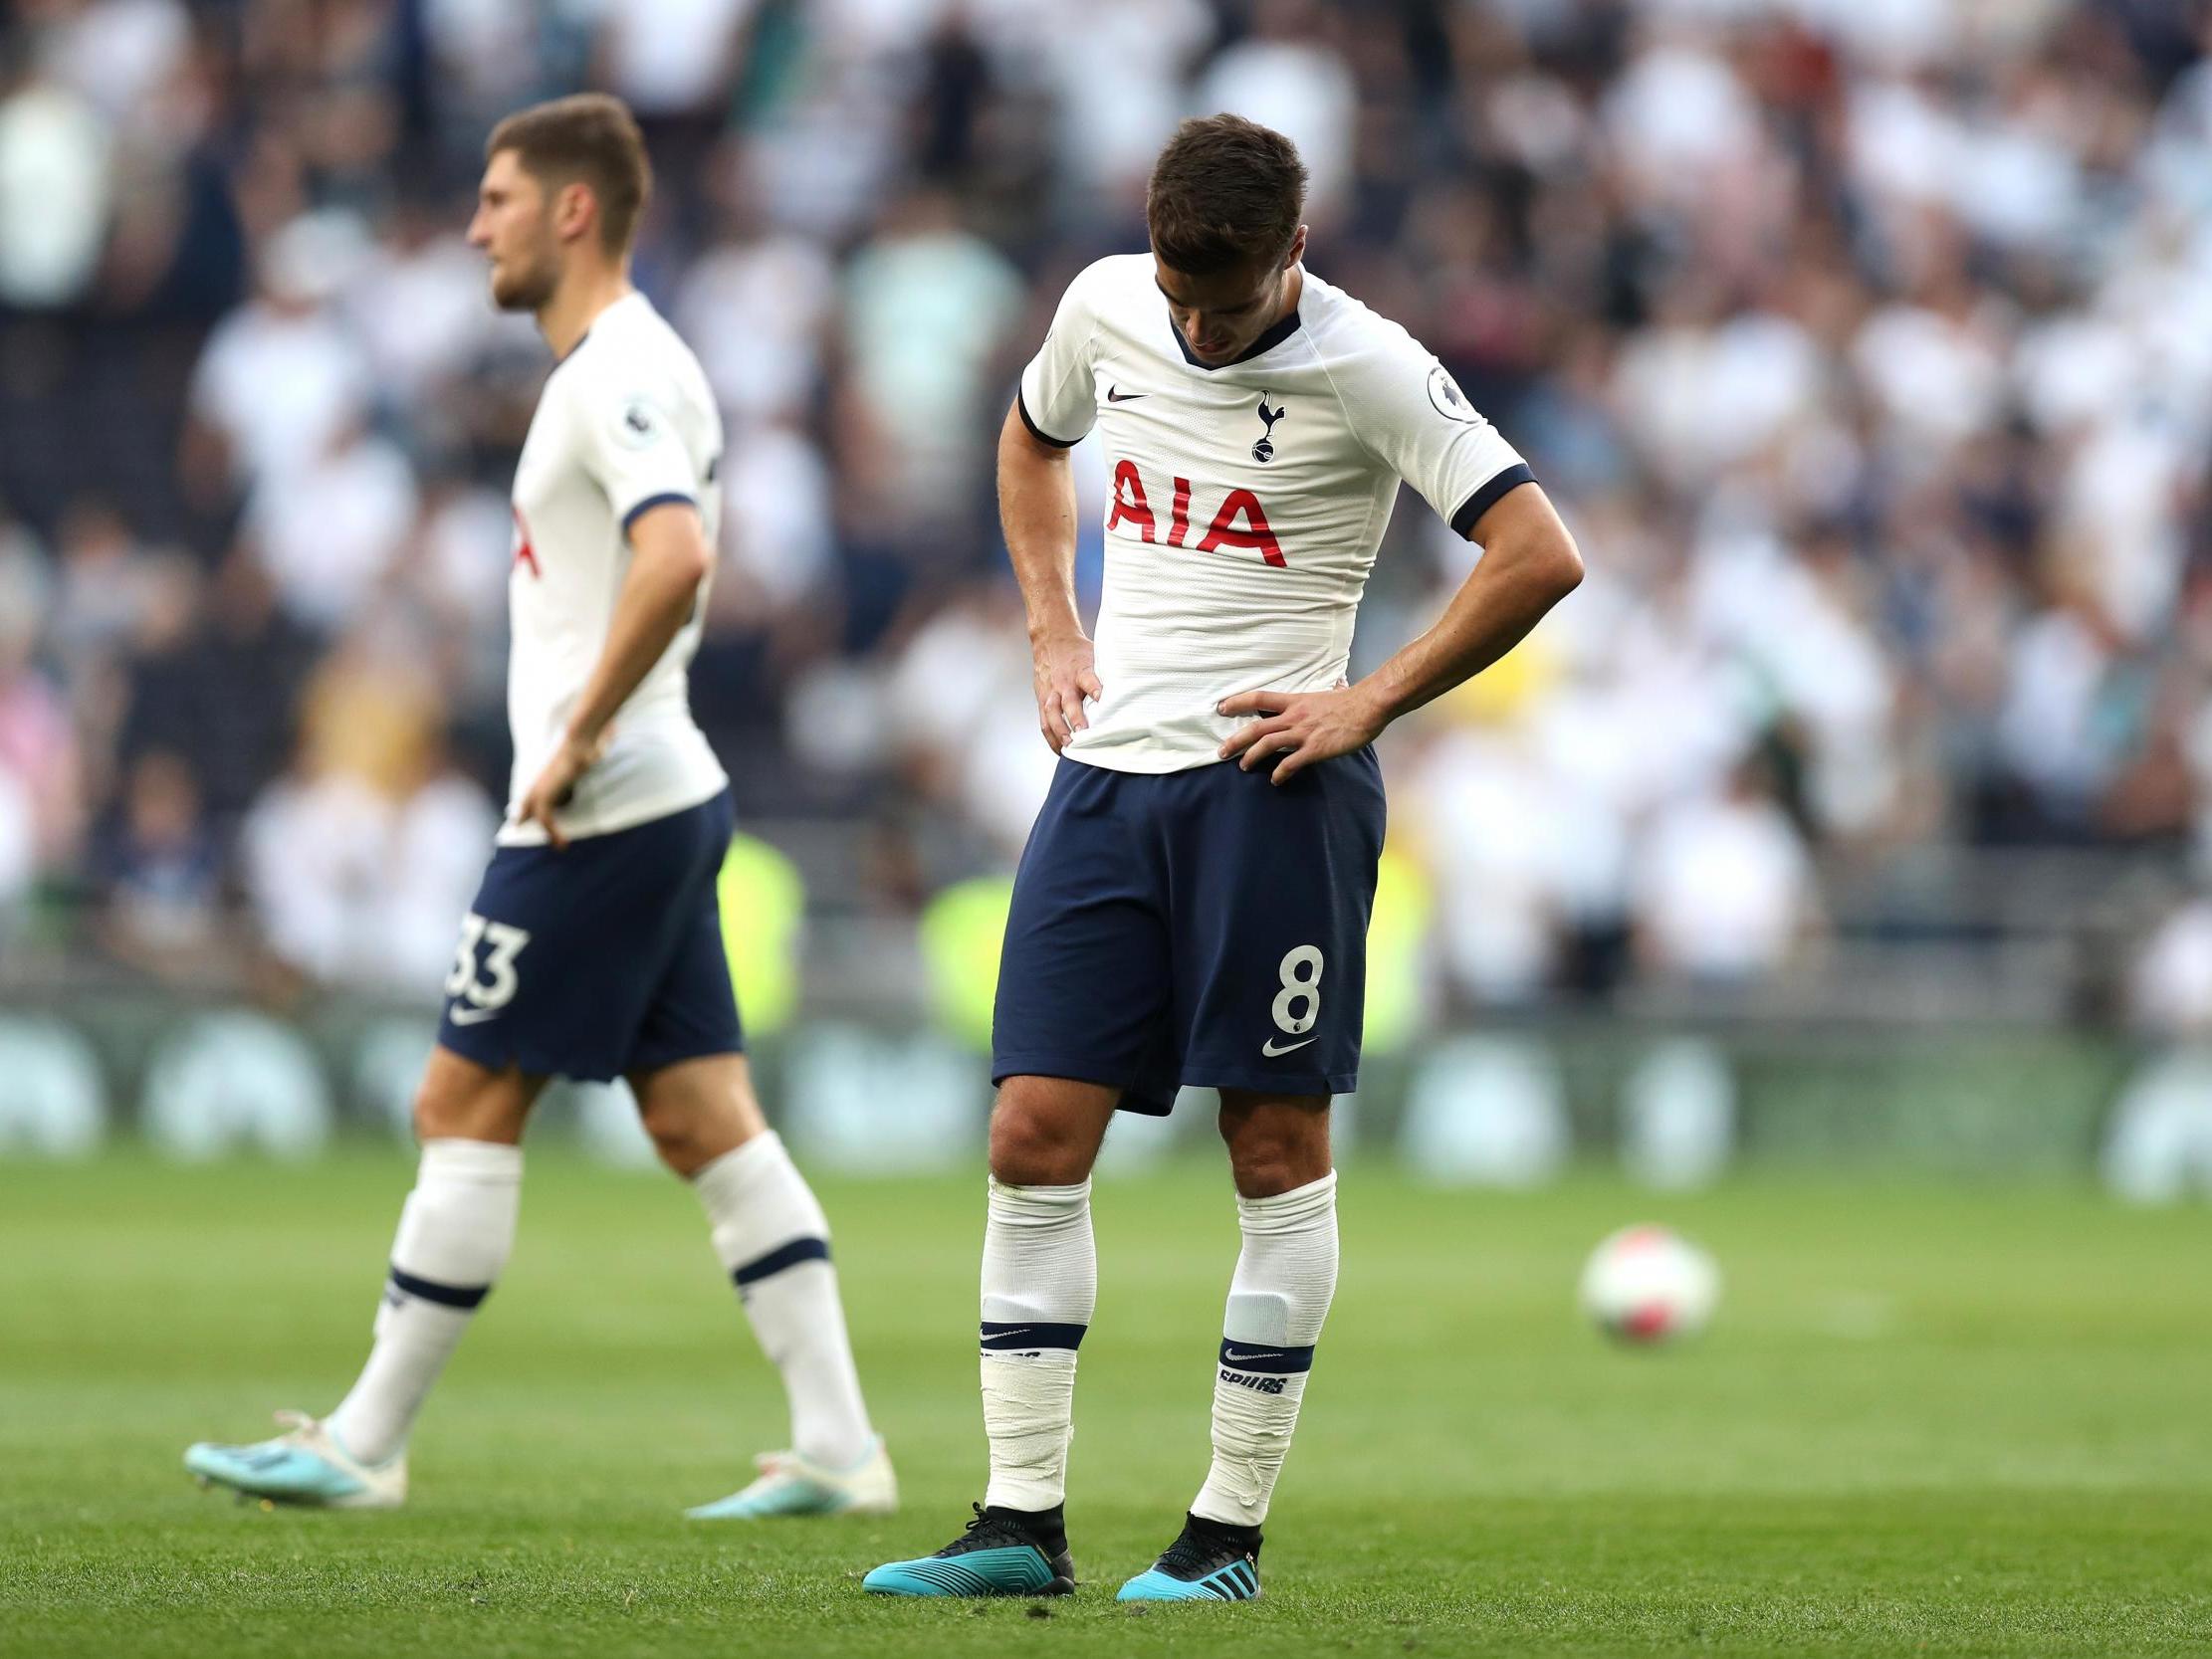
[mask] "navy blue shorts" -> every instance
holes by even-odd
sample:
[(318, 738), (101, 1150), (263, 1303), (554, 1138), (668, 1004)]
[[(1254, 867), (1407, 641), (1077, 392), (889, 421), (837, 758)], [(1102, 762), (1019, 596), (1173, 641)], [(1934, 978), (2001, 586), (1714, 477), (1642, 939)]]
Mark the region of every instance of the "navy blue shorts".
[(562, 852), (544, 845), (496, 848), (463, 931), (438, 1034), (439, 1045), (489, 1068), (600, 1081), (697, 1057), (742, 1051), (743, 1039), (722, 935), (716, 882), (734, 830), (734, 809), (727, 789), (705, 803), (625, 830), (573, 840)]
[(1365, 945), (1387, 816), (1379, 764), (1371, 746), (1304, 769), (1281, 787), (1228, 761), (1163, 774), (1127, 774), (1063, 757), (1020, 859), (1002, 956), (994, 1019), (994, 1082), (1017, 1075), (1066, 1077), (1122, 1088), (1124, 1110), (1165, 1115), (1182, 1085), (1312, 1096), (1348, 1093), (1356, 1087), (1363, 1014)]

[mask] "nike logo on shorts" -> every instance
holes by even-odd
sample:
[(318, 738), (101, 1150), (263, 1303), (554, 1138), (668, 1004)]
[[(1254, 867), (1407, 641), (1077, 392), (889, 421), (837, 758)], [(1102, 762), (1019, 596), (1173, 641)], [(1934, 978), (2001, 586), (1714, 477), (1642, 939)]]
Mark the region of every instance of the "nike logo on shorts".
[(1262, 1052), (1265, 1057), (1278, 1057), (1308, 1045), (1319, 1039), (1310, 1037), (1300, 1041), (1278, 1046), (1272, 1038), (1263, 1044)]
[(456, 1007), (450, 1010), (447, 1017), (455, 1026), (465, 1026), (485, 1022), (498, 1017), (502, 1010), (493, 1008)]
[(1107, 398), (1110, 403), (1135, 400), (1151, 395), (1142, 393), (1121, 394), (1118, 390), (1118, 384), (1110, 386)]

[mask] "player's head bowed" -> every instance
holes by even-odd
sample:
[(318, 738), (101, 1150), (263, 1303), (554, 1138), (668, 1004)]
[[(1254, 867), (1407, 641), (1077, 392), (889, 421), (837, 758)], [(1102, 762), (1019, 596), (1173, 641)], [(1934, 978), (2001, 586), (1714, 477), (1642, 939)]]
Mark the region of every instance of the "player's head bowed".
[(550, 301), (569, 267), (578, 260), (619, 265), (626, 260), (651, 189), (651, 168), (637, 121), (622, 101), (602, 94), (582, 94), (542, 104), (509, 115), (496, 126), (486, 143), (486, 167), (469, 239), (490, 257), (493, 298), (506, 311), (537, 311)]
[(1308, 174), (1294, 144), (1283, 134), (1239, 116), (1226, 113), (1184, 121), (1156, 160), (1147, 195), (1147, 218), (1159, 285), (1169, 301), (1174, 322), (1196, 356), (1211, 361), (1229, 361), (1280, 318), (1286, 305), (1289, 277), (1304, 252), (1306, 233), (1302, 218)]

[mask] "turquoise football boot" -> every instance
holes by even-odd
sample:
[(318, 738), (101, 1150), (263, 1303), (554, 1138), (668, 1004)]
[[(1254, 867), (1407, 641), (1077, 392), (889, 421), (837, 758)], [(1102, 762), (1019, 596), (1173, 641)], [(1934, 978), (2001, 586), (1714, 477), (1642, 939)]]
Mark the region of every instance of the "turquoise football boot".
[(880, 1435), (862, 1458), (847, 1469), (834, 1469), (790, 1451), (763, 1454), (755, 1460), (760, 1473), (746, 1488), (724, 1499), (685, 1511), (689, 1519), (713, 1521), (843, 1515), (885, 1516), (895, 1513), (899, 1503), (895, 1475)]
[(1029, 1518), (1016, 1512), (975, 1505), (975, 1519), (960, 1538), (932, 1555), (880, 1565), (864, 1576), (863, 1589), (876, 1594), (927, 1596), (1066, 1595), (1075, 1587), (1074, 1567), (1063, 1537), (1040, 1537)]
[(1124, 1582), (1117, 1595), (1117, 1601), (1240, 1601), (1257, 1599), (1261, 1593), (1257, 1562), (1261, 1540), (1258, 1529), (1226, 1526), (1193, 1516), (1188, 1516), (1184, 1532), (1152, 1567)]
[(284, 1503), (332, 1508), (397, 1508), (405, 1499), (407, 1483), (405, 1452), (373, 1466), (354, 1459), (329, 1431), (326, 1424), (300, 1411), (278, 1411), (276, 1419), (288, 1429), (283, 1436), (242, 1446), (197, 1442), (184, 1453), (185, 1467), (205, 1486), (218, 1484), (233, 1489), (242, 1501), (257, 1498)]

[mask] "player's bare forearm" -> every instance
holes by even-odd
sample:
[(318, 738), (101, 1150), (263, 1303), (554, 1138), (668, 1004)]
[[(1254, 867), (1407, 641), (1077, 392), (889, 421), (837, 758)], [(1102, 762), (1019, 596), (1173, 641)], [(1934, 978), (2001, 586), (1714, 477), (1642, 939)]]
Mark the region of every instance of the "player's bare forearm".
[(688, 618), (713, 561), (697, 512), (691, 505), (670, 503), (642, 515), (630, 528), (632, 555), (598, 660), (570, 716), (564, 740), (548, 760), (516, 809), (518, 823), (539, 822), (556, 850), (567, 843), (555, 817), (581, 776), (604, 752), (614, 715), (664, 654)]
[(690, 503), (668, 503), (645, 512), (630, 527), (631, 561), (617, 598), (601, 654), (568, 722), (570, 743), (587, 748), (599, 742), (615, 714), (660, 659), (689, 618), (714, 559), (697, 511)]
[(1068, 452), (1040, 442), (1028, 431), (1017, 408), (1009, 408), (1000, 436), (997, 458), (997, 489), (1001, 523), (1009, 558), (1026, 606), (1031, 639), (1082, 631), (1076, 607), (1073, 577), (1076, 503)]
[(1469, 537), (1484, 546), (1482, 558), (1435, 625), (1400, 650), (1351, 690), (1365, 694), (1385, 724), (1439, 697), (1494, 664), (1524, 638), (1544, 615), (1580, 583), (1584, 569), (1577, 545), (1542, 491), (1531, 484), (1506, 494), (1475, 523)]
[(997, 453), (997, 484), (1001, 524), (1009, 559), (1025, 604), (1041, 732), (1055, 752), (1087, 724), (1082, 703), (1103, 693), (1094, 669), (1091, 644), (1081, 625), (1074, 592), (1075, 495), (1067, 450), (1046, 444), (1030, 434), (1016, 407), (1008, 409)]
[(1272, 781), (1280, 784), (1308, 764), (1354, 750), (1372, 740), (1392, 720), (1435, 699), (1498, 661), (1582, 580), (1582, 560), (1571, 536), (1540, 490), (1528, 484), (1503, 496), (1473, 527), (1470, 538), (1483, 544), (1484, 555), (1437, 623), (1357, 684), (1322, 693), (1245, 692), (1218, 706), (1223, 715), (1259, 717), (1230, 735), (1218, 752), (1248, 770), (1268, 765)]

